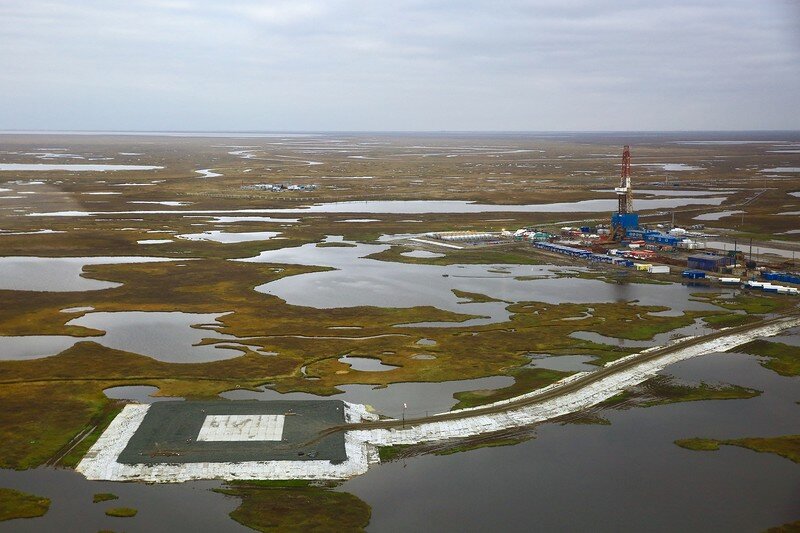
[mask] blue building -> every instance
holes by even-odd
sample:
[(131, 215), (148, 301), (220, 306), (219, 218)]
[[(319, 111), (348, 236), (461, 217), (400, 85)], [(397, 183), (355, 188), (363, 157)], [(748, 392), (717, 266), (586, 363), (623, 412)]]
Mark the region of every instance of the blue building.
[(612, 228), (620, 227), (623, 228), (626, 234), (633, 229), (638, 228), (639, 224), (639, 217), (638, 213), (624, 213), (614, 212), (612, 215), (611, 224)]
[(704, 271), (696, 270), (686, 270), (682, 272), (682, 277), (690, 279), (703, 279), (706, 277), (706, 273)]
[(732, 257), (709, 254), (700, 254), (698, 255), (689, 256), (687, 264), (688, 268), (715, 272), (719, 271), (722, 267), (735, 264), (734, 258)]

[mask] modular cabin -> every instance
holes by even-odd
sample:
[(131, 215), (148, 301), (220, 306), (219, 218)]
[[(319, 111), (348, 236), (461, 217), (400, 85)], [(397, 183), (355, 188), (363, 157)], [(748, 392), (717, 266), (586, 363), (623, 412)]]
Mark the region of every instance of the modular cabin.
[(701, 254), (697, 255), (688, 256), (687, 265), (689, 269), (717, 272), (724, 267), (735, 264), (735, 261), (733, 257), (709, 254)]

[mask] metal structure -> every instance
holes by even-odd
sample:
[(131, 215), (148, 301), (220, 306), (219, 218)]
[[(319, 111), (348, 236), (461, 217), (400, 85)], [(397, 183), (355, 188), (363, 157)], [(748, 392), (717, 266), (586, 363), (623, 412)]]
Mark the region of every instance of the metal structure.
[(633, 213), (633, 194), (631, 178), (631, 160), (630, 147), (625, 144), (623, 152), (619, 186), (614, 189), (618, 199), (618, 211), (612, 214), (612, 236), (615, 241), (623, 240), (628, 229), (633, 229), (638, 227), (638, 214)]
[(631, 162), (630, 147), (625, 144), (623, 152), (619, 187), (615, 188), (618, 198), (619, 205), (618, 209), (618, 213), (622, 215), (632, 212), (632, 196), (631, 173)]

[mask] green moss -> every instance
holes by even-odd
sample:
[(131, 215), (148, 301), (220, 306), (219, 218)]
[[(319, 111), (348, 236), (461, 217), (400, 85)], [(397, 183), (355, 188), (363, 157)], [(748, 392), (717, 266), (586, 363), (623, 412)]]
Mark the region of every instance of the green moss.
[(113, 420), (121, 411), (123, 407), (123, 403), (111, 403), (88, 424), (93, 428), (90, 433), (60, 459), (59, 465), (72, 468), (76, 466)]
[(796, 376), (800, 375), (800, 347), (783, 344), (759, 339), (733, 349), (737, 351), (768, 358), (766, 361), (762, 361), (761, 365), (783, 376)]
[(395, 459), (402, 452), (411, 445), (407, 445), (397, 444), (399, 445), (387, 446), (380, 446), (376, 449), (378, 449), (379, 457), (381, 462), (389, 462)]
[(502, 438), (499, 439), (469, 444), (465, 444), (441, 450), (435, 452), (435, 455), (449, 455), (485, 448), (511, 446), (530, 440), (526, 438)]
[(594, 425), (611, 425), (610, 420), (592, 412), (580, 412), (572, 415), (568, 415), (562, 418), (562, 424)]
[(759, 396), (761, 392), (756, 390), (735, 385), (709, 385), (704, 382), (697, 386), (690, 386), (672, 385), (668, 387), (658, 387), (655, 392), (656, 398), (645, 402), (644, 407), (672, 403), (695, 401), (716, 400), (747, 399)]
[(107, 501), (116, 500), (119, 498), (117, 495), (110, 493), (96, 493), (93, 497), (93, 503), (99, 503)]
[(352, 243), (348, 242), (330, 241), (332, 242), (321, 242), (314, 245), (319, 248), (349, 248), (356, 247), (356, 245)]
[(775, 312), (782, 307), (782, 302), (772, 297), (760, 296), (747, 296), (739, 295), (733, 300), (716, 300), (714, 304), (727, 309), (736, 310), (742, 310), (749, 314), (763, 314)]
[(634, 398), (634, 394), (628, 390), (623, 390), (615, 395), (600, 403), (599, 405), (603, 407), (616, 407), (621, 406), (632, 400)]
[(734, 298), (721, 298), (721, 293), (709, 292), (700, 292), (691, 294), (695, 299), (704, 300), (716, 306), (731, 310), (741, 310), (748, 314), (762, 314), (773, 313), (787, 309), (794, 304), (790, 299), (773, 296), (761, 295), (754, 295), (745, 293), (736, 295)]
[(521, 395), (552, 384), (574, 373), (572, 372), (562, 372), (553, 370), (534, 368), (520, 368), (509, 373), (516, 380), (511, 386), (500, 389), (469, 391), (455, 393), (453, 397), (460, 401), (452, 409), (454, 410), (479, 406)]
[(0, 388), (0, 457), (0, 467), (23, 469), (35, 467), (66, 451), (69, 443), (95, 420), (102, 416), (110, 402), (94, 383), (53, 382), (4, 384)]
[(759, 321), (759, 318), (753, 315), (743, 314), (727, 313), (725, 314), (718, 314), (704, 317), (704, 321), (708, 326), (719, 329), (727, 327), (735, 327), (753, 323)]
[(115, 508), (106, 509), (105, 513), (107, 516), (116, 517), (134, 517), (138, 513), (137, 509), (126, 507), (119, 507)]
[(704, 383), (689, 385), (677, 384), (667, 376), (656, 376), (633, 388), (622, 392), (601, 403), (602, 407), (647, 407), (673, 403), (695, 401), (741, 399), (746, 399), (758, 396), (762, 393), (757, 390), (734, 385), (711, 385)]
[(789, 435), (769, 438), (746, 438), (721, 441), (721, 444), (737, 446), (764, 453), (772, 453), (788, 459), (796, 463), (800, 463), (800, 435)]
[(559, 273), (557, 277), (597, 280), (603, 281), (607, 283), (624, 284), (630, 283), (635, 284), (669, 285), (672, 282), (654, 278), (649, 275), (634, 270), (609, 268), (602, 271), (593, 270), (583, 271), (571, 271)]
[(719, 449), (719, 442), (713, 439), (695, 438), (689, 439), (682, 439), (674, 441), (675, 444), (683, 448), (696, 451), (715, 451)]
[(762, 438), (716, 439), (693, 438), (675, 441), (676, 444), (687, 449), (709, 451), (718, 450), (720, 445), (734, 446), (746, 448), (755, 451), (765, 453), (772, 453), (788, 459), (796, 463), (800, 463), (800, 435), (788, 435), (784, 436)]
[(0, 521), (3, 521), (22, 518), (33, 518), (42, 516), (48, 512), (51, 501), (47, 498), (41, 497), (31, 494), (11, 489), (4, 488), (0, 488)]
[(237, 481), (233, 481), (228, 484), (233, 487), (239, 486), (250, 487), (277, 488), (302, 487), (307, 487), (311, 486), (311, 481), (299, 479), (289, 479), (285, 480), (257, 480)]
[(369, 522), (371, 512), (369, 506), (352, 494), (313, 487), (301, 488), (266, 488), (255, 486), (236, 485), (226, 489), (217, 489), (221, 493), (241, 498), (241, 505), (230, 514), (232, 519), (247, 527), (261, 532), (278, 531), (298, 532), (315, 531), (363, 531)]
[(425, 258), (404, 256), (403, 254), (413, 249), (405, 246), (393, 246), (387, 250), (369, 255), (367, 258), (392, 262), (446, 266), (458, 264), (514, 264), (531, 265), (542, 264), (542, 260), (529, 245), (519, 244), (509, 244), (500, 246), (484, 246), (468, 248), (459, 250), (447, 248), (441, 250), (443, 257), (432, 257)]
[(464, 291), (456, 289), (452, 289), (451, 291), (457, 298), (469, 300), (463, 303), (486, 303), (493, 302), (510, 303), (503, 300), (496, 299), (486, 295)]

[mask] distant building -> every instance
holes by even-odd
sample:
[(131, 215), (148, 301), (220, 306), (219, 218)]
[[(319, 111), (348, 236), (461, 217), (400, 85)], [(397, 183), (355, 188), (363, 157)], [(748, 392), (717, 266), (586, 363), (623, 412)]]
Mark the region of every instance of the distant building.
[(706, 273), (704, 271), (696, 270), (686, 270), (682, 272), (682, 277), (690, 279), (703, 279), (706, 277)]
[(695, 269), (714, 272), (718, 271), (723, 267), (735, 264), (735, 261), (733, 257), (724, 256), (709, 254), (702, 254), (698, 255), (693, 255), (688, 257), (687, 265), (689, 269)]

